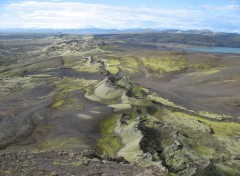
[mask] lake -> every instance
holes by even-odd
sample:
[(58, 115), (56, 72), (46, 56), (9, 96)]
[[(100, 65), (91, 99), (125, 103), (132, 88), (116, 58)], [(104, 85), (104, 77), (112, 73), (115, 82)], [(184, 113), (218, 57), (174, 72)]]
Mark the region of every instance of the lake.
[(185, 50), (190, 51), (200, 52), (213, 53), (217, 53), (232, 54), (240, 54), (240, 48), (236, 48), (224, 47), (194, 47), (190, 48), (185, 48)]

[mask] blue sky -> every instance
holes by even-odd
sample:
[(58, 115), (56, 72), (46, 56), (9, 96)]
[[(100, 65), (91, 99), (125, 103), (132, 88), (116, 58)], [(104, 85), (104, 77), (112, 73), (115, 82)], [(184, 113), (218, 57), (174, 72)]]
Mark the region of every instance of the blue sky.
[(166, 0), (84, 0), (54, 0), (50, 1), (30, 0), (0, 0), (0, 28), (85, 28), (90, 28), (94, 27), (99, 28), (114, 29), (145, 28), (172, 29), (181, 29), (185, 30), (190, 29), (209, 29), (215, 31), (237, 32), (240, 33), (240, 0)]

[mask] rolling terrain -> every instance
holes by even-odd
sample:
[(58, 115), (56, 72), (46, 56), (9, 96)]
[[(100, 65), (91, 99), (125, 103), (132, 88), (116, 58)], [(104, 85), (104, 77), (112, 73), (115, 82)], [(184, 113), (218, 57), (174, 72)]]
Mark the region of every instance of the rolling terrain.
[(148, 34), (89, 35), (80, 35), (12, 34), (0, 36), (0, 161), (0, 175), (76, 175), (205, 175), (240, 175), (240, 95), (239, 91), (240, 83), (240, 54), (229, 54), (193, 52), (188, 52), (183, 49), (192, 46), (211, 46), (240, 47), (239, 35), (235, 34), (202, 35), (196, 34), (146, 33)]

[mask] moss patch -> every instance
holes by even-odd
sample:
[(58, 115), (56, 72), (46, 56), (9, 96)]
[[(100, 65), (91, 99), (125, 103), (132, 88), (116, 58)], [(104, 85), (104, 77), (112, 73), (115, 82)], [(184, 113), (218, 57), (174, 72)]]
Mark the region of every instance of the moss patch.
[(123, 71), (126, 71), (131, 74), (131, 73), (135, 73), (139, 72), (138, 64), (136, 60), (137, 59), (131, 56), (126, 56), (121, 59), (122, 63), (122, 67), (121, 67)]
[(63, 110), (71, 107), (71, 105), (76, 104), (77, 104), (78, 108), (81, 108), (82, 106), (78, 99), (73, 97), (69, 96), (69, 93), (76, 90), (80, 90), (87, 87), (97, 81), (93, 80), (90, 80), (74, 78), (65, 78), (58, 82), (59, 83), (55, 84), (56, 90), (55, 102), (53, 103), (51, 107), (57, 109), (61, 109)]
[(121, 142), (119, 137), (115, 134), (114, 130), (116, 125), (116, 122), (118, 118), (118, 115), (115, 115), (108, 118), (107, 118), (100, 123), (100, 127), (102, 135), (102, 136), (98, 141), (98, 143), (97, 143), (101, 152), (102, 153), (106, 155), (113, 156), (115, 156), (118, 151), (119, 150), (121, 146)]
[(119, 58), (115, 58), (111, 59), (105, 60), (105, 69), (109, 71), (110, 73), (114, 75), (118, 73), (119, 71), (119, 66), (121, 62), (120, 62)]
[(69, 166), (78, 167), (82, 167), (83, 165), (83, 163), (81, 162), (67, 162), (69, 163), (63, 162), (55, 161), (51, 164), (61, 166)]
[(86, 147), (82, 140), (81, 140), (78, 138), (67, 138), (65, 139), (54, 139), (48, 140), (44, 143), (40, 145), (39, 145), (38, 149), (41, 151), (54, 150), (52, 149), (56, 150), (59, 149), (59, 150), (64, 149), (81, 148)]
[(144, 65), (144, 66), (160, 75), (164, 73), (170, 72), (183, 70), (183, 69), (187, 67), (187, 63), (185, 59), (178, 57), (170, 56), (168, 57), (157, 57), (143, 58), (141, 59)]
[(209, 147), (202, 146), (198, 146), (192, 149), (194, 150), (198, 153), (205, 158), (210, 159), (212, 158), (214, 153), (215, 153), (215, 150)]
[(214, 134), (217, 135), (233, 137), (236, 136), (240, 137), (240, 124), (232, 122), (220, 122), (212, 121), (205, 119), (201, 118), (201, 117), (189, 115), (185, 113), (179, 112), (177, 112), (173, 114), (176, 114), (178, 116), (184, 117), (186, 118), (195, 119), (203, 122), (208, 125), (214, 130)]

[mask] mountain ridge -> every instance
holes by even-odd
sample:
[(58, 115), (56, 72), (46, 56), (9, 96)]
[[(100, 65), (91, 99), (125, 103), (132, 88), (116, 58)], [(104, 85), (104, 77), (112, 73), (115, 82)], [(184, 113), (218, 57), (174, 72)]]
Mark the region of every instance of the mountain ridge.
[(180, 29), (157, 29), (145, 28), (125, 29), (111, 29), (95, 28), (91, 28), (71, 29), (63, 29), (43, 28), (40, 29), (36, 28), (13, 28), (9, 29), (5, 28), (4, 29), (0, 29), (0, 33), (53, 33), (72, 34), (117, 34), (136, 33), (164, 33), (183, 34), (192, 34), (209, 35), (228, 34), (238, 34), (240, 33), (228, 32), (215, 32), (208, 29), (199, 30), (197, 29), (182, 30)]

